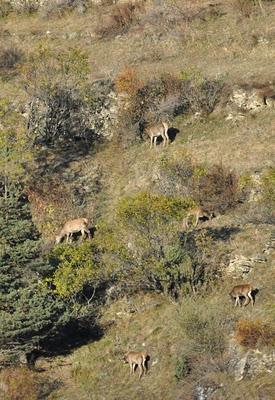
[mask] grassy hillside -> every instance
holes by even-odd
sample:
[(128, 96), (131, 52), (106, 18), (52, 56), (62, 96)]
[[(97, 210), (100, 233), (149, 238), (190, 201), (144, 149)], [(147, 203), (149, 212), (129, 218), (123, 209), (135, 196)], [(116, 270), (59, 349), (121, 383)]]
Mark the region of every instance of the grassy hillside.
[[(12, 178), (23, 182), (30, 202), (33, 220), (42, 236), (44, 254), (62, 267), (81, 266), (83, 272), (73, 281), (65, 274), (47, 276), (48, 285), (81, 288), (65, 299), (72, 308), (76, 319), (90, 327), (91, 321), (82, 319), (94, 300), (100, 332), (95, 341), (93, 334), (85, 338), (86, 345), (77, 340), (67, 348), (40, 356), (33, 371), (21, 365), (13, 365), (0, 370), (0, 398), (7, 400), (47, 399), (52, 400), (116, 400), (148, 398), (158, 400), (235, 400), (240, 399), (273, 400), (275, 387), (274, 236), (275, 78), (275, 50), (275, 1), (223, 0), (216, 4), (209, 1), (149, 0), (142, 2), (86, 2), (85, 14), (64, 2), (58, 7), (54, 1), (32, 13), (13, 10), (0, 1), (0, 134), (2, 125), (15, 128), (19, 138), (28, 143), (28, 151), (22, 152), (23, 175), (12, 157), (8, 159)], [(64, 221), (81, 216), (89, 217), (97, 230), (91, 244), (53, 247), (54, 238)], [(64, 116), (68, 133), (64, 141), (50, 143), (34, 141), (34, 132), (42, 132), (45, 110), (54, 110), (47, 121), (55, 121), (64, 111), (60, 98), (69, 92), (55, 92), (57, 85), (69, 89), (70, 112)], [(149, 139), (139, 137), (138, 124), (144, 117), (153, 120), (167, 119), (175, 134), (169, 146), (150, 149)], [(182, 209), (175, 204), (179, 199), (206, 206), (215, 213), (215, 218), (201, 222), (186, 233), (181, 229)], [(129, 367), (121, 361), (126, 350), (146, 350), (150, 355), (148, 375), (139, 380), (137, 374), (129, 377)], [(229, 297), (232, 286), (250, 282), (258, 291), (254, 307), (235, 308)], [(149, 279), (155, 274), (163, 279), (163, 271), (172, 259), (186, 279), (174, 278), (175, 291), (161, 283), (155, 286)], [(86, 296), (85, 268), (90, 262), (98, 267), (95, 273), (95, 297), (83, 307), (77, 303)], [(90, 126), (100, 113), (95, 111), (106, 92), (111, 104), (102, 114), (104, 129), (94, 124), (90, 138)], [(138, 197), (148, 193), (156, 195), (166, 219), (161, 220), (158, 205), (148, 210)], [(159, 219), (148, 234), (152, 215)], [(22, 149), (14, 144), (16, 161)], [(0, 163), (1, 175), (6, 173), (6, 164)], [(169, 206), (176, 212), (173, 219)], [(177, 105), (184, 111), (175, 112)], [(63, 264), (66, 257), (71, 264)]]

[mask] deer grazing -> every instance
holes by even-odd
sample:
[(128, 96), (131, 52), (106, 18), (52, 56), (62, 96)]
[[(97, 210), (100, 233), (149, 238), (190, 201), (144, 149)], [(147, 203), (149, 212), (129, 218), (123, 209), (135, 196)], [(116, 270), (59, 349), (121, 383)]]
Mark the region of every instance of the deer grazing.
[(239, 305), (241, 308), (241, 304), (240, 297), (245, 297), (245, 303), (242, 305), (245, 306), (251, 301), (253, 307), (254, 305), (254, 299), (252, 295), (253, 290), (254, 290), (251, 284), (242, 284), (240, 285), (234, 286), (232, 290), (229, 294), (233, 301), (234, 298), (235, 300), (235, 306)]
[(182, 224), (182, 228), (186, 230), (189, 228), (190, 218), (192, 222), (194, 219), (194, 223), (193, 226), (195, 227), (197, 226), (200, 219), (208, 219), (208, 220), (214, 217), (214, 214), (200, 207), (196, 207), (188, 211), (188, 212), (185, 218), (183, 219)]
[(67, 243), (71, 240), (73, 233), (80, 232), (81, 232), (82, 238), (84, 238), (87, 233), (89, 240), (91, 236), (89, 228), (89, 220), (86, 218), (79, 218), (77, 219), (71, 220), (66, 222), (63, 227), (59, 234), (56, 238), (56, 244), (60, 243), (65, 236), (66, 238), (66, 243)]
[(130, 351), (126, 353), (125, 353), (123, 357), (124, 362), (129, 364), (130, 368), (130, 375), (134, 374), (136, 366), (138, 366), (140, 372), (139, 374), (139, 378), (140, 380), (143, 374), (143, 373), (147, 374), (147, 362), (150, 357), (149, 356), (146, 352), (138, 352)]
[(168, 125), (166, 122), (162, 122), (151, 126), (145, 127), (145, 132), (150, 138), (151, 143), (150, 148), (152, 148), (153, 144), (156, 146), (157, 140), (158, 137), (162, 137), (163, 141), (163, 146), (167, 145), (169, 144)]

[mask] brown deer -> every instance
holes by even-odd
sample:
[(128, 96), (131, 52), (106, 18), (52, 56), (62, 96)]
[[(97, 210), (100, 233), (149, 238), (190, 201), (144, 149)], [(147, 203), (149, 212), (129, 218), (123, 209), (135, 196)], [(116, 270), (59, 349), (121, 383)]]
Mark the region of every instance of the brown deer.
[(190, 218), (191, 216), (191, 220), (195, 220), (193, 225), (195, 228), (198, 224), (199, 220), (205, 218), (210, 219), (214, 217), (214, 214), (200, 207), (196, 207), (188, 211), (188, 212), (185, 218), (183, 219), (182, 224), (182, 228), (186, 230), (189, 228)]
[(158, 137), (162, 137), (163, 139), (163, 146), (168, 145), (169, 143), (168, 129), (168, 125), (166, 122), (162, 122), (157, 124), (146, 127), (145, 128), (145, 132), (150, 138), (151, 143), (150, 148), (152, 148), (153, 144), (156, 146), (157, 139)]
[(130, 375), (134, 374), (136, 366), (138, 366), (140, 372), (139, 374), (139, 378), (140, 380), (143, 374), (143, 373), (147, 374), (147, 365), (146, 363), (149, 358), (149, 355), (145, 352), (140, 352), (128, 351), (128, 352), (124, 354), (123, 359), (124, 362), (129, 364), (130, 368)]
[(253, 290), (254, 290), (251, 284), (242, 284), (240, 285), (234, 286), (232, 290), (229, 294), (233, 301), (234, 298), (235, 300), (235, 306), (239, 305), (241, 307), (240, 297), (245, 297), (245, 303), (242, 305), (245, 306), (251, 301), (253, 307), (254, 305), (254, 299), (252, 295)]
[(56, 245), (60, 243), (65, 236), (66, 238), (66, 243), (68, 243), (72, 237), (73, 233), (80, 232), (81, 232), (82, 238), (83, 239), (87, 233), (89, 240), (91, 236), (89, 228), (89, 220), (86, 218), (79, 218), (77, 219), (71, 220), (66, 222), (63, 227), (58, 236), (56, 236), (56, 241), (55, 239)]

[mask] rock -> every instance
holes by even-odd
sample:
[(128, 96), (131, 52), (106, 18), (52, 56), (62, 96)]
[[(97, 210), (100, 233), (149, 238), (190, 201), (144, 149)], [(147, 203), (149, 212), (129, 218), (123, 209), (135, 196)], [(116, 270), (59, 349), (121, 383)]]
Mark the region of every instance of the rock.
[(230, 98), (230, 102), (234, 104), (239, 108), (247, 111), (251, 111), (251, 110), (255, 111), (265, 106), (263, 99), (259, 94), (259, 91), (255, 89), (245, 89), (238, 87), (234, 89), (233, 88), (233, 92)]
[(260, 351), (257, 349), (249, 349), (244, 354), (242, 347), (236, 343), (235, 339), (231, 339), (228, 351), (230, 360), (229, 363), (229, 370), (234, 376), (236, 381), (239, 381), (245, 378), (248, 378), (268, 372), (268, 373), (272, 373), (275, 369), (275, 350), (265, 351)]
[(235, 256), (235, 258), (230, 260), (227, 268), (226, 271), (229, 275), (235, 275), (240, 276), (240, 275), (249, 273), (253, 267), (253, 260), (250, 258), (245, 257), (241, 255), (239, 256)]
[(204, 382), (202, 381), (194, 387), (193, 392), (193, 400), (210, 400), (214, 392), (216, 392), (221, 386), (216, 384), (215, 382), (208, 381)]

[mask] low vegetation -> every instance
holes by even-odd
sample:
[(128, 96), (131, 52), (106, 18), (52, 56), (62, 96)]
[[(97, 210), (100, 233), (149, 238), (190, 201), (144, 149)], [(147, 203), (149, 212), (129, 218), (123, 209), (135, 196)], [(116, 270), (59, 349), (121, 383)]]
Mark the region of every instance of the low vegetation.
[[(274, 279), (272, 259), (274, 250), (274, 149), (271, 143), (274, 125), (273, 95), (274, 23), (275, 1), (223, 0), (218, 4), (172, 0), (119, 2), (79, 0), (12, 0), (0, 2), (0, 345), (0, 397), (8, 400), (71, 399), (166, 399), (204, 400), (251, 398), (272, 399), (274, 361), (271, 352), (275, 344), (272, 302)], [(122, 356), (129, 351), (149, 353), (148, 372), (138, 380), (138, 372), (129, 377), (129, 366), (123, 363)], [(168, 125), (169, 145), (163, 147), (161, 136), (151, 149), (146, 127), (160, 123)], [(244, 293), (239, 294), (243, 307), (235, 307), (229, 294), (239, 285), (254, 289), (255, 305), (247, 307)], [(84, 228), (70, 229), (67, 242), (64, 226), (75, 219), (85, 221)], [(262, 93), (266, 90), (271, 95), (267, 103)], [(197, 221), (193, 209), (202, 210)]]

